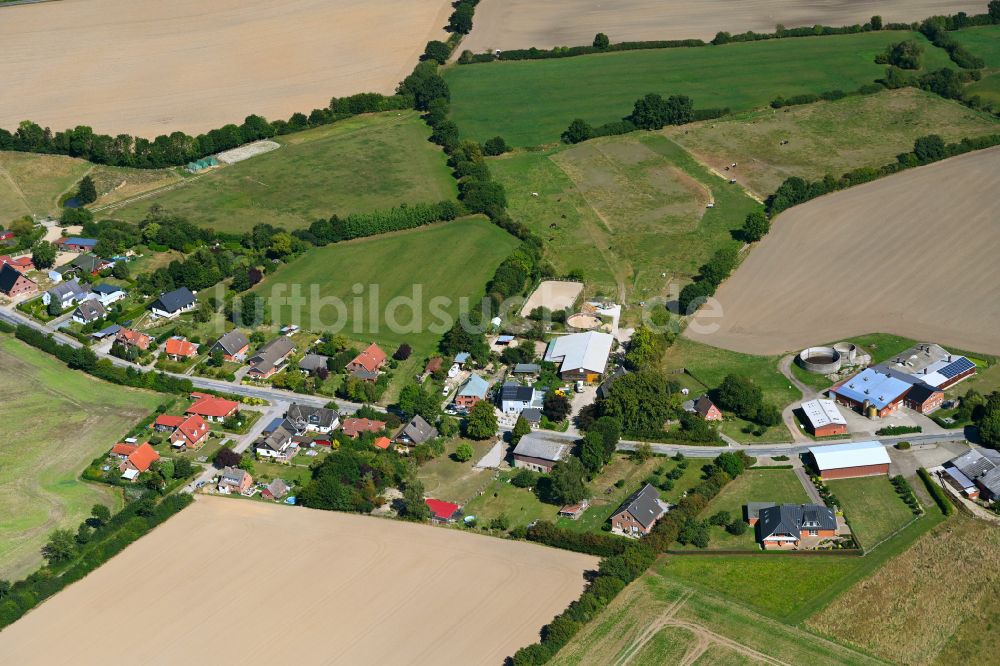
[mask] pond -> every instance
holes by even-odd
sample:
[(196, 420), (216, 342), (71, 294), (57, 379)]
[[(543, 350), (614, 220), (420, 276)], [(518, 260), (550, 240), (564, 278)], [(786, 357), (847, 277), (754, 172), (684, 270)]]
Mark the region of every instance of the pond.
[(65, 208), (69, 208), (73, 209), (82, 207), (85, 204), (76, 197), (71, 197), (64, 202), (63, 205)]

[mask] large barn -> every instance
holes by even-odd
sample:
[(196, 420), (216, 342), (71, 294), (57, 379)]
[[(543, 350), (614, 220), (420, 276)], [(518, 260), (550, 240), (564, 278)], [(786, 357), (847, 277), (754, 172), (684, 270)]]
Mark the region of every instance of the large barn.
[(823, 480), (874, 476), (889, 473), (890, 458), (883, 445), (877, 441), (867, 441), (833, 445), (810, 447), (809, 451)]
[(846, 420), (832, 400), (816, 399), (801, 403), (801, 408), (810, 432), (816, 437), (825, 437), (847, 434), (847, 424)]
[(943, 405), (944, 391), (923, 381), (924, 375), (914, 375), (890, 369), (880, 368), (868, 368), (831, 388), (830, 394), (837, 403), (851, 408), (871, 418), (883, 418), (894, 413), (904, 406), (922, 414), (929, 414)]

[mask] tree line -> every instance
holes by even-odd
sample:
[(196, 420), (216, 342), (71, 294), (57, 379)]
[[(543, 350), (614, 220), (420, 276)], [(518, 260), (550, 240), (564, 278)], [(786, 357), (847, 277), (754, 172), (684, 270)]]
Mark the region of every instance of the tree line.
[(657, 130), (669, 125), (680, 125), (696, 121), (718, 118), (730, 113), (730, 108), (694, 109), (692, 98), (685, 95), (673, 95), (665, 98), (655, 93), (650, 93), (635, 101), (632, 113), (618, 121), (614, 121), (595, 127), (581, 118), (575, 118), (561, 136), (563, 143), (574, 144), (598, 137), (624, 134), (639, 130)]

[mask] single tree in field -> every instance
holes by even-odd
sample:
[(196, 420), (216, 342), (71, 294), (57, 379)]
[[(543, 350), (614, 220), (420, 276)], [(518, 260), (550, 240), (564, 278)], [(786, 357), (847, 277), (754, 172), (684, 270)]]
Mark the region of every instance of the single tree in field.
[(564, 143), (575, 144), (588, 140), (594, 136), (594, 130), (592, 126), (583, 119), (578, 118), (573, 120), (567, 129), (562, 133), (561, 138)]
[(592, 44), (594, 48), (605, 49), (609, 47), (610, 43), (609, 37), (604, 33), (599, 32), (595, 36)]
[(474, 449), (469, 443), (463, 442), (457, 446), (454, 455), (455, 459), (460, 462), (468, 462), (474, 455)]
[(88, 204), (97, 200), (97, 191), (93, 180), (88, 174), (81, 179), (78, 189), (76, 197), (81, 204)]

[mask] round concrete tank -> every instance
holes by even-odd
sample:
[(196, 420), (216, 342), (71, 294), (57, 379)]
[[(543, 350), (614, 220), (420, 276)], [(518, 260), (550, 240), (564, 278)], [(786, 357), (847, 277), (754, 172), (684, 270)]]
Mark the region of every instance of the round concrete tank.
[(842, 360), (840, 352), (832, 347), (812, 347), (804, 350), (797, 356), (797, 360), (800, 366), (810, 372), (821, 374), (828, 374), (836, 372), (840, 369)]
[(840, 354), (842, 362), (849, 364), (853, 364), (855, 362), (857, 355), (857, 347), (855, 344), (847, 342), (842, 342), (834, 345), (833, 349)]

